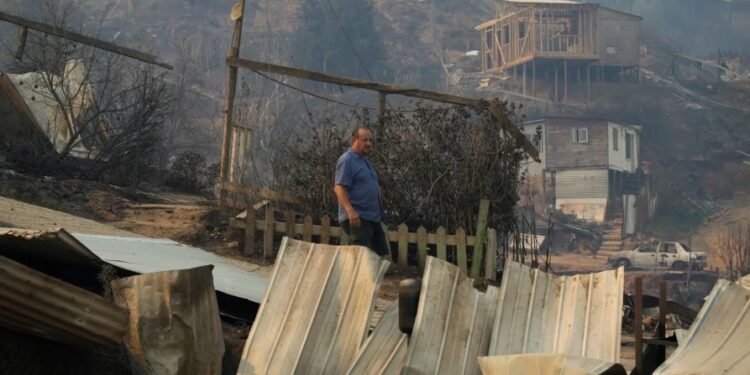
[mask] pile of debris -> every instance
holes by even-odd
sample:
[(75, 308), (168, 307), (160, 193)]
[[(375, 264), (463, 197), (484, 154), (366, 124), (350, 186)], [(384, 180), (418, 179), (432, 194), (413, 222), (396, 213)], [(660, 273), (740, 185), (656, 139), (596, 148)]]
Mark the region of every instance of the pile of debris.
[[(421, 280), (403, 280), (401, 298), (389, 306), (371, 330), (378, 290), (390, 263), (363, 247), (323, 245), (283, 238), (270, 282), (200, 251), (173, 243), (153, 239), (71, 235), (64, 231), (41, 232), (0, 229), (0, 327), (76, 347), (103, 348), (121, 365), (121, 373), (170, 374), (209, 374), (234, 373), (226, 363), (221, 316), (253, 321), (236, 374), (479, 374), (542, 374), (565, 373), (588, 374), (626, 374), (620, 359), (624, 269), (569, 276), (557, 276), (514, 262), (506, 262), (501, 287), (487, 286), (483, 291), (454, 265), (430, 256)], [(681, 333), (681, 346), (655, 373), (670, 374), (698, 368), (706, 372), (740, 373), (750, 353), (739, 341), (750, 328), (750, 320), (746, 319), (750, 290), (720, 280), (686, 335)], [(9, 348), (0, 344), (0, 371), (20, 372), (28, 368), (29, 355), (9, 357)], [(257, 311), (247, 306), (233, 310), (225, 295), (260, 305)], [(43, 369), (42, 373), (64, 373), (59, 370)]]

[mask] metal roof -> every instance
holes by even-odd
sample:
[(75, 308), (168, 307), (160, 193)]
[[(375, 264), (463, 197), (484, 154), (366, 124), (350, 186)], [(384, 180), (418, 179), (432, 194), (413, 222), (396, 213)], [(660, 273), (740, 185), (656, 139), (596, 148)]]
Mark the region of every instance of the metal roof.
[(507, 262), (503, 275), (497, 313), (494, 324), (491, 343), (489, 352), (491, 356), (528, 353), (548, 353), (571, 354), (618, 363), (620, 356), (620, 341), (624, 279), (624, 268), (583, 275), (557, 277), (515, 262)]
[(222, 360), (224, 352), (224, 341), (217, 300), (212, 280), (212, 265), (197, 268), (145, 274), (114, 280), (112, 284), (113, 294), (118, 305), (125, 306), (129, 310), (130, 322), (129, 329), (124, 341), (130, 356), (138, 364), (145, 374), (221, 374)]
[(39, 258), (68, 263), (90, 262), (95, 263), (104, 262), (126, 270), (138, 273), (147, 273), (194, 268), (207, 265), (213, 265), (214, 284), (217, 291), (259, 303), (263, 297), (268, 284), (266, 277), (250, 270), (250, 266), (242, 262), (229, 260), (203, 250), (165, 239), (157, 239), (142, 237), (128, 237), (82, 234), (71, 234), (63, 229), (46, 231), (0, 228), (0, 254), (15, 254), (32, 255)]
[(747, 344), (747, 339), (750, 335), (750, 290), (726, 280), (718, 280), (690, 329), (686, 340), (681, 341), (678, 347), (654, 373), (655, 375), (690, 374), (746, 374), (750, 368), (750, 348)]
[(594, 375), (605, 374), (612, 375), (627, 374), (622, 365), (611, 362), (569, 355), (542, 353), (524, 354), (487, 357), (480, 357), (479, 362), (483, 375), (513, 374), (536, 375), (582, 375), (587, 374)]
[(87, 346), (98, 345), (113, 347), (119, 344), (126, 332), (128, 315), (126, 310), (116, 306), (100, 296), (46, 275), (0, 255), (0, 325), (10, 329), (46, 338), (55, 341)]
[(347, 373), (349, 375), (367, 374), (372, 375), (399, 375), (403, 367), (407, 349), (408, 336), (399, 330), (398, 303), (394, 302), (385, 312), (379, 323), (365, 342), (362, 348), (357, 355), (351, 367)]
[(473, 288), (473, 280), (464, 275), (455, 265), (433, 257), (428, 257), (424, 273), (417, 314), (407, 353), (403, 374), (475, 374), (479, 372), (477, 357), (486, 355), (490, 344), (492, 322), (497, 304), (497, 288), (490, 286), (485, 294)]
[(354, 360), (365, 339), (373, 309), (376, 292), (390, 263), (364, 247), (323, 245), (294, 240), (284, 237), (269, 286), (246, 342), (237, 375), (252, 374), (337, 374), (346, 372)]

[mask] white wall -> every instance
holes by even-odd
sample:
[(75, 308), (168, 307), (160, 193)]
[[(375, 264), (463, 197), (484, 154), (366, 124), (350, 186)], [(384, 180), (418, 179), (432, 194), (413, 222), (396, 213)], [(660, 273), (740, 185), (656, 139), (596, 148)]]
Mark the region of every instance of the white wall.
[[(639, 133), (636, 128), (629, 126), (623, 126), (613, 122), (608, 122), (608, 139), (609, 169), (629, 173), (634, 173), (639, 165)], [(633, 135), (633, 154), (631, 159), (626, 158), (626, 134)], [(616, 128), (618, 135), (617, 140), (619, 148), (615, 150), (614, 145), (613, 132)]]
[(544, 122), (530, 122), (522, 125), (522, 131), (530, 140), (534, 141), (537, 131), (537, 127), (541, 127), (541, 138), (538, 144), (535, 144), (540, 153), (539, 154), (541, 161), (540, 163), (534, 161), (530, 158), (526, 163), (527, 175), (530, 177), (542, 177), (542, 172), (546, 167), (546, 154), (545, 150), (546, 140)]

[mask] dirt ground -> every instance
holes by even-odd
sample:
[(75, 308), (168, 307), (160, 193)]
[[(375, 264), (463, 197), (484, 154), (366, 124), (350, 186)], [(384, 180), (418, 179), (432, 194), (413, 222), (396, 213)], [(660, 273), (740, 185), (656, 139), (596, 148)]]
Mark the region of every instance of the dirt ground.
[(744, 195), (740, 195), (730, 202), (726, 211), (718, 217), (709, 222), (698, 230), (692, 238), (692, 248), (697, 251), (703, 251), (707, 253), (709, 266), (712, 269), (716, 267), (723, 269), (725, 267), (720, 255), (721, 244), (718, 237), (731, 226), (739, 224), (750, 225), (750, 196)]

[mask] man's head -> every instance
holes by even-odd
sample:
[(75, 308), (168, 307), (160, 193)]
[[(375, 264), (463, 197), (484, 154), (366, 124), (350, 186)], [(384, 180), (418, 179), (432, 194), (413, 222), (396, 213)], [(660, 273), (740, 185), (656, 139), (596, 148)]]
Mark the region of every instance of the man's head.
[(352, 133), (352, 150), (357, 153), (361, 155), (367, 155), (371, 152), (372, 148), (372, 134), (370, 130), (363, 127), (359, 127), (354, 129)]

